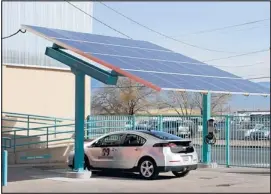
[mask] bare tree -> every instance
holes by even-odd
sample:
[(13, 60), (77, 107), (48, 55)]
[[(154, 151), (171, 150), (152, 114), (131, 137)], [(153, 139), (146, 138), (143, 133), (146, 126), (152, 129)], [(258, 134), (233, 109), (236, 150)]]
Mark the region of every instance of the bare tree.
[[(180, 115), (187, 116), (191, 115), (193, 110), (198, 109), (199, 109), (202, 114), (203, 109), (202, 102), (202, 95), (201, 93), (181, 92), (174, 91), (170, 91), (165, 94), (160, 101), (162, 101), (164, 105), (164, 107), (168, 107), (174, 109), (177, 114)], [(225, 106), (229, 100), (230, 99), (230, 95), (226, 94), (212, 94), (211, 97), (211, 108), (212, 114), (216, 114), (218, 112), (222, 110), (225, 110)]]
[(139, 112), (148, 112), (149, 108), (153, 107), (154, 102), (153, 100), (156, 94), (155, 90), (148, 88), (126, 78), (120, 78), (116, 86), (109, 86), (99, 89), (93, 97), (92, 103), (92, 107), (94, 114), (126, 114), (131, 115), (135, 114)]
[[(212, 94), (211, 97), (211, 110), (212, 114), (217, 114), (219, 112), (225, 112), (228, 107), (226, 106), (229, 101), (231, 97), (231, 95), (227, 94)], [(200, 93), (195, 93), (194, 96), (194, 101), (196, 105), (196, 106), (200, 111), (202, 115), (203, 108), (202, 101), (202, 94)]]
[(177, 114), (181, 116), (181, 115), (186, 116), (191, 115), (192, 111), (196, 106), (196, 105), (193, 99), (193, 94), (185, 92), (170, 91), (165, 93), (164, 93), (163, 97), (161, 97), (159, 101), (161, 102), (160, 105), (163, 104), (163, 108), (169, 108), (174, 109), (174, 110)]

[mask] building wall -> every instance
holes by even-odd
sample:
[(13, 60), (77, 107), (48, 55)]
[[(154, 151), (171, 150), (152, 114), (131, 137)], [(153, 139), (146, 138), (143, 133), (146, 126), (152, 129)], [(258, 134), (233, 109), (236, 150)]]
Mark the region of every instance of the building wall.
[[(92, 32), (92, 18), (78, 10), (66, 2), (62, 1), (49, 2), (43, 1), (4, 1), (2, 4), (2, 36), (4, 37), (14, 33), (21, 28), (22, 24), (32, 25), (74, 31), (90, 33)], [(20, 33), (10, 38), (2, 40), (2, 57), (4, 63), (42, 66), (53, 67), (65, 67), (64, 65), (44, 55), (46, 46), (51, 46), (52, 43), (31, 33), (25, 32), (27, 33)], [(86, 1), (84, 2), (72, 2), (72, 3), (91, 15), (93, 11), (93, 2)]]
[[(63, 64), (44, 55), (46, 46), (52, 46), (52, 42), (46, 40), (31, 33), (27, 32), (25, 33), (20, 33), (10, 38), (2, 40), (2, 63), (6, 65), (3, 68), (3, 111), (25, 113), (48, 116), (61, 117), (67, 117), (74, 118), (74, 97), (75, 93), (74, 86), (74, 76), (69, 70), (67, 71), (52, 69), (52, 67), (63, 68), (68, 68)], [(1, 15), (2, 25), (2, 36), (4, 37), (12, 34), (21, 28), (22, 24), (46, 27), (74, 31), (92, 33), (92, 18), (83, 13), (64, 1), (52, 1), (48, 2), (44, 1), (4, 1), (2, 4), (2, 11)], [(86, 12), (92, 14), (93, 10), (93, 2), (88, 1), (82, 2), (70, 2)], [(90, 77), (86, 78), (86, 115), (90, 113)]]
[[(75, 112), (75, 78), (73, 74), (69, 69), (33, 67), (9, 65), (2, 65), (2, 111), (11, 112), (30, 114), (68, 118), (74, 118)], [(86, 75), (85, 82), (85, 115), (90, 114), (90, 78)]]

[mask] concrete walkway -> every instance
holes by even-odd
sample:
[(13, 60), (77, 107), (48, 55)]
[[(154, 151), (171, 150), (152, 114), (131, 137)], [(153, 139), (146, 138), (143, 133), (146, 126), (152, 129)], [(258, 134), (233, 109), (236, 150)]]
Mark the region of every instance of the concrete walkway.
[(8, 186), (3, 187), (3, 192), (31, 192), (35, 193), (42, 192), (92, 192), (171, 192), (248, 192), (252, 193), (265, 192), (270, 192), (270, 169), (239, 168), (227, 168), (205, 169), (199, 169), (190, 173), (187, 177), (181, 178), (176, 178), (170, 173), (165, 173), (161, 174), (158, 180), (150, 181), (141, 180), (137, 174), (128, 174), (118, 173), (118, 175), (112, 175), (100, 173), (86, 180), (66, 178), (64, 174), (65, 169), (51, 169), (47, 167), (38, 167), (34, 168), (28, 167), (13, 167), (9, 169), (9, 179)]

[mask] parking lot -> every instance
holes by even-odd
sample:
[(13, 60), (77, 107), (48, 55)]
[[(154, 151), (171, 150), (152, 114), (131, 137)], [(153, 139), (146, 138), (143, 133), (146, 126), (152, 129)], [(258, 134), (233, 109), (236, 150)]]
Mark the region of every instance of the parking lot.
[(249, 192), (253, 193), (260, 192), (270, 192), (270, 169), (242, 168), (223, 168), (221, 167), (212, 169), (200, 168), (196, 171), (192, 171), (187, 177), (181, 178), (176, 178), (170, 173), (161, 174), (158, 180), (150, 181), (141, 180), (136, 174), (126, 174), (120, 173), (114, 174), (102, 173), (94, 174), (90, 179), (78, 179), (66, 178), (66, 169), (58, 167), (53, 168), (49, 167), (10, 167), (9, 169), (8, 186), (3, 187), (3, 192), (29, 192), (33, 193), (42, 192), (120, 192), (200, 192)]

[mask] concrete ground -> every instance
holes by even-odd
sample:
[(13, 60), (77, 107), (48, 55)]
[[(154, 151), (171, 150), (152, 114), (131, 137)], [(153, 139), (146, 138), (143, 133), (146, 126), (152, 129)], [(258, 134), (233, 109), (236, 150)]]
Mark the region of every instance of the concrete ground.
[(222, 167), (211, 169), (201, 168), (195, 171), (191, 171), (189, 175), (183, 178), (176, 178), (170, 173), (161, 173), (158, 180), (151, 181), (141, 180), (137, 174), (130, 174), (118, 173), (118, 175), (113, 175), (101, 173), (96, 174), (87, 180), (66, 178), (65, 169), (44, 167), (11, 167), (9, 170), (8, 185), (2, 189), (3, 193), (10, 192), (30, 192), (34, 193), (43, 192), (77, 192), (134, 192), (188, 192), (248, 192), (253, 193), (266, 192), (270, 192), (270, 169), (242, 168), (222, 168)]

